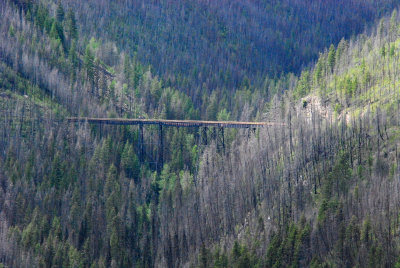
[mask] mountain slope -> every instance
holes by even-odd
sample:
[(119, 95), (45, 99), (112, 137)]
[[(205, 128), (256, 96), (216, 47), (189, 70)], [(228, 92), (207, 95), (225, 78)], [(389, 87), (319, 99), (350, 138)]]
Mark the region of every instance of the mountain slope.
[[(67, 15), (65, 21), (53, 16), (43, 5), (18, 6), (12, 0), (0, 3), (0, 89), (1, 146), (0, 155), (0, 215), (1, 219), (0, 238), (0, 263), (13, 267), (49, 266), (56, 265), (64, 267), (87, 266), (93, 264), (108, 266), (152, 265), (154, 261), (149, 246), (151, 235), (148, 212), (154, 195), (151, 180), (155, 175), (152, 164), (139, 165), (136, 151), (137, 130), (133, 128), (119, 128), (116, 132), (111, 128), (90, 127), (86, 125), (70, 125), (62, 118), (73, 115), (98, 116), (118, 116), (116, 115), (173, 118), (197, 118), (196, 111), (188, 97), (173, 89), (161, 86), (160, 81), (135, 60), (116, 52), (111, 58), (114, 65), (106, 65), (102, 53), (105, 47), (94, 39), (90, 39), (85, 49), (74, 45), (80, 42), (77, 36), (73, 37), (69, 31), (71, 21)], [(165, 157), (165, 161), (176, 170), (182, 170), (184, 166), (189, 166), (191, 171), (197, 153), (192, 133), (186, 131), (176, 132), (165, 132), (166, 140), (187, 141), (184, 146), (167, 145), (165, 149), (174, 153)], [(150, 162), (157, 149), (146, 143), (146, 162)], [(144, 134), (147, 141), (154, 140), (155, 129), (149, 128)], [(111, 197), (119, 194), (128, 197), (111, 204)], [(132, 83), (134, 91), (127, 91), (127, 83)], [(119, 248), (122, 242), (125, 249), (121, 254)], [(120, 182), (120, 175), (126, 178)], [(83, 253), (89, 250), (93, 253)], [(98, 194), (100, 187), (102, 194)]]
[[(0, 8), (0, 264), (10, 267), (133, 267), (236, 267), (330, 267), (335, 266), (394, 267), (399, 259), (399, 154), (400, 135), (398, 63), (400, 52), (398, 13), (393, 13), (392, 19), (385, 18), (368, 34), (363, 34), (349, 41), (344, 40), (321, 55), (314, 67), (304, 70), (299, 77), (291, 75), (265, 80), (259, 88), (245, 85), (232, 96), (225, 89), (205, 97), (205, 113), (197, 109), (188, 96), (152, 74), (151, 68), (140, 63), (138, 58), (120, 52), (110, 39), (95, 39), (85, 30), (74, 33), (74, 27), (84, 27), (80, 22), (73, 23), (74, 12), (48, 1), (2, 1)], [(226, 152), (221, 151), (213, 140), (208, 146), (200, 146), (200, 131), (183, 129), (165, 129), (165, 164), (159, 173), (152, 163), (157, 151), (157, 128), (145, 128), (146, 155), (142, 164), (139, 160), (138, 128), (126, 126), (98, 126), (67, 124), (63, 119), (70, 115), (172, 118), (176, 119), (217, 118), (223, 120), (235, 118), (279, 121), (285, 125), (255, 131), (229, 130), (225, 132)], [(103, 5), (109, 2), (89, 2)], [(198, 2), (212, 6), (211, 2)]]
[(135, 53), (140, 62), (151, 65), (162, 78), (185, 92), (199, 103), (204, 92), (226, 88), (230, 92), (247, 84), (249, 78), (251, 84), (260, 85), (266, 76), (273, 77), (282, 73), (297, 72), (317, 57), (319, 52), (331, 44), (336, 44), (342, 39), (361, 32), (377, 18), (390, 11), (400, 3), (395, 0), (363, 1), (358, 0), (346, 1), (322, 1), (317, 0), (303, 1), (292, 0), (278, 1), (255, 1), (247, 0), (225, 1), (100, 1), (96, 0), (86, 1), (62, 0), (63, 5), (74, 8), (85, 33), (95, 33), (97, 37), (115, 41), (120, 48), (131, 54)]
[[(224, 267), (249, 264), (270, 267), (330, 267), (334, 266), (391, 267), (399, 264), (399, 240), (396, 234), (399, 230), (398, 218), (399, 210), (399, 189), (400, 101), (398, 60), (400, 55), (398, 12), (394, 12), (391, 19), (386, 18), (381, 21), (370, 36), (362, 35), (350, 42), (342, 41), (337, 48), (333, 47), (321, 56), (313, 68), (304, 72), (283, 97), (267, 107), (270, 116), (282, 114), (288, 127), (284, 130), (270, 130), (240, 149), (241, 154), (232, 153), (233, 162), (244, 164), (229, 167), (225, 161), (213, 168), (213, 184), (219, 185), (220, 190), (208, 189), (207, 196), (218, 196), (219, 192), (238, 181), (239, 187), (229, 192), (236, 198), (229, 209), (236, 212), (247, 207), (237, 219), (240, 223), (230, 237), (222, 236), (216, 246), (200, 251), (198, 265), (209, 267), (223, 263)], [(226, 216), (220, 216), (214, 223), (227, 221)], [(224, 205), (219, 203), (209, 208), (210, 212)], [(211, 203), (212, 198), (204, 201)]]

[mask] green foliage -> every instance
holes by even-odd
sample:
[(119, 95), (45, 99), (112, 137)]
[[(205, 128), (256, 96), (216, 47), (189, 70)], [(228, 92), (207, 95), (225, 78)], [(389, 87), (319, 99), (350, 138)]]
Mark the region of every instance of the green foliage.
[(222, 254), (218, 248), (214, 254), (213, 259), (215, 260), (214, 263), (214, 268), (228, 268), (229, 263), (228, 256), (225, 254), (223, 252)]
[(95, 57), (92, 51), (90, 44), (86, 46), (84, 57), (84, 65), (88, 79), (92, 82), (94, 81), (95, 67), (94, 63)]
[(72, 43), (68, 54), (68, 58), (71, 64), (72, 69), (75, 69), (78, 65), (79, 60), (78, 59), (76, 48), (76, 43), (74, 40)]
[(174, 187), (177, 180), (177, 175), (171, 170), (169, 165), (167, 164), (165, 164), (162, 171), (160, 175), (159, 185), (162, 190), (167, 191), (172, 191), (173, 187)]
[[(49, 264), (60, 267), (153, 267), (156, 253), (177, 262), (192, 258), (183, 254), (196, 252), (188, 239), (198, 235), (190, 224), (197, 225), (197, 217), (212, 216), (208, 207), (195, 207), (203, 202), (216, 209), (210, 200), (218, 199), (218, 206), (222, 203), (221, 225), (211, 226), (213, 216), (204, 228), (213, 232), (204, 236), (213, 243), (225, 234), (225, 225), (254, 209), (251, 199), (258, 201), (271, 200), (271, 210), (280, 217), (271, 224), (280, 231), (273, 235), (264, 260), (259, 243), (266, 247), (266, 242), (251, 241), (246, 245), (236, 241), (231, 252), (211, 251), (204, 246), (200, 250), (199, 263), (206, 267), (304, 267), (355, 266), (364, 260), (372, 266), (379, 266), (398, 252), (394, 245), (393, 253), (387, 254), (384, 239), (391, 236), (386, 225), (376, 227), (379, 215), (370, 220), (351, 213), (360, 209), (360, 200), (366, 200), (371, 176), (364, 174), (353, 195), (349, 194), (354, 185), (350, 160), (358, 151), (356, 139), (350, 140), (345, 136), (357, 136), (358, 128), (345, 130), (343, 140), (328, 142), (330, 133), (340, 132), (339, 128), (321, 123), (316, 134), (317, 144), (307, 140), (303, 152), (288, 158), (284, 143), (272, 144), (264, 158), (257, 159), (260, 169), (250, 166), (251, 180), (243, 174), (243, 185), (238, 186), (236, 177), (227, 183), (204, 174), (230, 173), (235, 165), (233, 154), (220, 157), (207, 155), (196, 145), (195, 132), (191, 130), (166, 130), (166, 162), (161, 173), (154, 172), (150, 164), (141, 165), (135, 153), (136, 130), (131, 127), (105, 128), (78, 125), (70, 127), (44, 119), (58, 117), (62, 105), (61, 115), (107, 115), (133, 117), (138, 116), (177, 119), (205, 118), (223, 120), (239, 118), (244, 111), (251, 121), (255, 117), (262, 119), (264, 111), (273, 111), (273, 104), (264, 105), (264, 99), (295, 86), (294, 97), (299, 98), (320, 89), (329, 105), (333, 103), (338, 117), (357, 105), (361, 107), (356, 113), (366, 115), (362, 107), (375, 91), (381, 90), (391, 103), (396, 95), (389, 88), (397, 88), (395, 68), (398, 43), (387, 44), (383, 54), (371, 39), (350, 52), (345, 41), (323, 54), (312, 71), (304, 71), (298, 81), (293, 75), (265, 79), (261, 90), (251, 77), (238, 77), (230, 70), (209, 75), (203, 67), (196, 66), (191, 75), (200, 81), (206, 77), (210, 81), (201, 86), (201, 93), (190, 87), (190, 78), (178, 71), (165, 81), (140, 63), (145, 55), (123, 56), (105, 38), (99, 37), (100, 42), (81, 31), (84, 39), (78, 41), (78, 27), (73, 10), (60, 17), (58, 8), (48, 11), (47, 6), (34, 4), (25, 17), (34, 22), (32, 38), (22, 31), (19, 23), (5, 27), (5, 35), (18, 37), (21, 47), (40, 58), (34, 73), (17, 71), (20, 64), (0, 63), (0, 106), (7, 111), (0, 120), (7, 130), (0, 137), (0, 190), (12, 205), (5, 210), (18, 252), (28, 252), (42, 266)], [(366, 145), (362, 143), (359, 176), (366, 165), (388, 171), (381, 173), (385, 179), (396, 175), (397, 166), (388, 160), (375, 161), (372, 149), (369, 158)], [(290, 173), (289, 182), (296, 182), (293, 190), (278, 181), (283, 172), (288, 160), (296, 174)], [(293, 220), (303, 208), (310, 209), (307, 215), (318, 215), (309, 223), (304, 220), (294, 224)], [(228, 26), (220, 25), (217, 34), (220, 42), (228, 42), (232, 35)], [(260, 181), (284, 194), (283, 199), (265, 195)], [(42, 71), (63, 87), (44, 85)], [(146, 138), (156, 141), (155, 130), (150, 127), (145, 131)], [(310, 198), (310, 180), (314, 179), (318, 192)], [(154, 156), (157, 149), (148, 144), (146, 149), (149, 155), (145, 162)], [(285, 114), (286, 96), (280, 95), (285, 101), (275, 103)], [(256, 158), (264, 145), (260, 142), (253, 147)], [(363, 137), (372, 134), (367, 125), (362, 125)], [(371, 104), (372, 110), (383, 102), (377, 97)], [(393, 141), (384, 140), (385, 150), (391, 150)], [(52, 73), (41, 70), (48, 64), (55, 69)], [(374, 137), (365, 142), (375, 149)], [(64, 96), (69, 87), (73, 88), (74, 95)], [(236, 131), (229, 134), (229, 143), (236, 138)], [(396, 223), (392, 218), (387, 221), (390, 230)], [(124, 35), (123, 28), (118, 28), (114, 35)], [(257, 141), (264, 139), (263, 132), (257, 132)], [(197, 168), (199, 157), (208, 158)], [(82, 44), (88, 44), (82, 57), (78, 51), (83, 50)], [(174, 83), (183, 85), (180, 91), (173, 88)], [(295, 135), (294, 147), (299, 147), (300, 141)], [(318, 246), (310, 247), (311, 235)], [(84, 82), (87, 78), (93, 85), (86, 87)], [(110, 64), (123, 58), (125, 63)], [(78, 104), (67, 104), (80, 99), (84, 100)], [(396, 118), (388, 114), (388, 123)], [(232, 95), (231, 89), (242, 87)], [(37, 114), (40, 121), (30, 120)], [(261, 230), (266, 233), (269, 229), (265, 225)], [(237, 44), (229, 44), (233, 52)], [(235, 80), (237, 85), (225, 85)], [(390, 139), (394, 136), (388, 128)], [(258, 225), (264, 225), (261, 217)], [(42, 40), (51, 41), (42, 45)], [(340, 149), (347, 150), (337, 154)]]
[(391, 46), (390, 47), (390, 51), (389, 55), (392, 59), (395, 55), (395, 46), (393, 45)]
[(338, 208), (340, 208), (340, 204), (338, 201), (334, 200), (330, 201), (326, 199), (324, 199), (321, 204), (318, 214), (318, 222), (322, 223), (330, 217), (336, 215)]
[(74, 11), (71, 9), (69, 9), (66, 16), (66, 23), (65, 21), (66, 27), (66, 31), (71, 39), (74, 40), (78, 39), (78, 26), (76, 20)]
[(340, 112), (341, 110), (341, 108), (342, 108), (340, 103), (336, 103), (335, 106), (334, 111), (337, 116)]
[(55, 21), (52, 24), (50, 32), (50, 36), (55, 39), (58, 40), (63, 43), (64, 41), (64, 33), (62, 25), (59, 22)]
[(27, 225), (27, 227), (23, 230), (22, 235), (22, 242), (25, 248), (33, 247), (38, 239), (39, 234), (36, 226), (31, 221), (31, 223)]
[(51, 229), (51, 233), (54, 237), (58, 239), (62, 239), (62, 234), (60, 220), (57, 216), (55, 216), (52, 221)]
[(334, 70), (336, 59), (336, 51), (334, 45), (332, 44), (329, 49), (328, 58), (328, 65), (331, 72)]
[[(132, 56), (137, 52), (144, 62), (151, 63), (162, 78), (171, 82), (168, 86), (174, 85), (183, 90), (189, 90), (196, 103), (201, 102), (202, 87), (213, 89), (228, 88), (232, 90), (248, 85), (260, 84), (266, 76), (272, 77), (283, 73), (294, 72), (299, 73), (301, 68), (317, 58), (319, 53), (332, 43), (337, 44), (343, 37), (348, 38), (354, 34), (362, 32), (365, 24), (370, 24), (383, 14), (396, 6), (396, 1), (385, 0), (378, 2), (357, 0), (353, 2), (325, 2), (321, 5), (314, 5), (299, 1), (290, 0), (284, 3), (263, 1), (249, 4), (244, 0), (242, 8), (232, 8), (228, 2), (221, 2), (217, 4), (190, 2), (174, 2), (167, 4), (161, 1), (158, 13), (152, 3), (148, 2), (138, 5), (115, 1), (105, 7), (101, 2), (95, 2), (86, 10), (78, 10), (80, 17), (101, 18), (93, 25), (83, 26), (83, 31), (109, 38), (118, 43), (120, 50), (130, 51)], [(144, 20), (149, 11), (152, 15), (152, 20)], [(167, 22), (166, 18), (175, 18)], [(238, 28), (237, 22), (243, 22)], [(171, 46), (171, 39), (175, 45)]]
[(217, 120), (220, 121), (229, 121), (230, 117), (230, 114), (225, 108), (220, 111), (219, 112), (217, 116)]
[(62, 23), (64, 20), (65, 13), (61, 1), (59, 1), (58, 4), (56, 12), (56, 18), (59, 23)]
[(231, 256), (232, 256), (231, 267), (243, 268), (248, 267), (257, 267), (258, 263), (258, 259), (254, 257), (249, 250), (245, 245), (240, 245), (238, 241), (235, 241), (232, 251)]
[(384, 44), (381, 49), (381, 55), (384, 59), (386, 55), (386, 47)]
[(62, 184), (64, 184), (64, 179), (63, 181), (64, 175), (64, 167), (62, 164), (62, 162), (59, 155), (57, 154), (56, 154), (52, 164), (52, 171), (50, 175), (50, 186), (54, 187), (58, 189), (58, 188), (62, 187)]
[(125, 173), (128, 178), (133, 178), (136, 180), (138, 179), (140, 168), (140, 166), (138, 158), (134, 152), (133, 150), (133, 146), (129, 143), (127, 142), (124, 147), (124, 149), (121, 156), (121, 166)]
[(303, 71), (300, 77), (296, 88), (294, 92), (296, 100), (297, 99), (303, 97), (307, 94), (308, 94), (311, 88), (310, 85), (310, 72), (308, 71)]
[(377, 246), (373, 245), (370, 250), (369, 252), (368, 263), (368, 267), (379, 267), (382, 262), (382, 256), (383, 250), (381, 246)]
[(9, 27), (9, 31), (8, 32), (10, 37), (15, 37), (15, 30), (13, 26), (14, 25), (10, 25)]
[(209, 252), (204, 245), (202, 245), (199, 257), (199, 263), (200, 263), (199, 267), (201, 268), (205, 268), (209, 267), (209, 261), (210, 263), (209, 257), (210, 253)]
[(210, 97), (208, 106), (206, 112), (207, 116), (206, 114), (208, 120), (215, 120), (217, 119), (218, 109), (218, 102), (216, 92), (213, 92)]
[(396, 262), (394, 267), (396, 268), (400, 268), (400, 257), (399, 260)]
[(302, 220), (299, 224), (291, 223), (286, 231), (281, 233), (273, 234), (271, 240), (271, 242), (267, 251), (267, 257), (266, 262), (268, 267), (300, 267), (301, 265), (308, 264), (309, 260), (308, 258), (307, 251), (310, 245), (311, 232), (311, 228), (309, 224)]
[(331, 172), (327, 176), (323, 188), (323, 193), (324, 197), (329, 198), (332, 196), (338, 196), (341, 194), (346, 194), (347, 192), (348, 186), (351, 181), (352, 175), (352, 170), (350, 165), (349, 156), (346, 152), (343, 151), (339, 153), (338, 159), (336, 163)]
[(230, 254), (223, 253), (218, 247), (213, 254), (203, 245), (201, 248), (198, 258), (199, 267), (207, 267), (222, 268), (233, 267), (237, 268), (258, 267), (262, 267), (262, 260), (259, 258), (250, 250), (244, 245), (241, 244), (236, 240), (230, 253)]
[(89, 42), (88, 46), (89, 46), (91, 50), (95, 51), (99, 48), (100, 44), (100, 42), (93, 37), (89, 40)]
[(35, 22), (41, 30), (42, 29), (44, 28), (47, 21), (50, 20), (49, 15), (48, 9), (43, 5), (41, 4), (37, 6), (35, 14)]
[(368, 245), (372, 242), (371, 231), (371, 223), (369, 217), (367, 217), (366, 220), (365, 219), (362, 226), (361, 235), (361, 240), (364, 244)]

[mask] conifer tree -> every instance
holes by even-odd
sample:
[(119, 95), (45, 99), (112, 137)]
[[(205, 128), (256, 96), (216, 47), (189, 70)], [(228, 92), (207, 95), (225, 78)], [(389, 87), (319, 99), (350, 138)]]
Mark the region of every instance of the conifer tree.
[(334, 66), (335, 68), (336, 56), (336, 51), (334, 45), (332, 44), (329, 49), (328, 58), (328, 63), (330, 71), (331, 72), (333, 72)]
[(66, 17), (66, 30), (68, 34), (70, 39), (78, 39), (78, 28), (76, 20), (74, 11), (72, 9), (68, 9), (68, 11)]
[(68, 55), (68, 58), (71, 64), (72, 68), (76, 68), (78, 63), (78, 59), (76, 49), (76, 41), (73, 41), (70, 48)]
[(95, 58), (92, 51), (91, 50), (90, 45), (87, 45), (85, 52), (84, 59), (84, 66), (86, 70), (86, 75), (90, 82), (93, 82), (94, 80), (94, 76), (95, 72), (94, 67), (95, 69), (94, 62)]
[(136, 178), (138, 175), (140, 166), (136, 154), (134, 153), (132, 145), (127, 142), (124, 147), (124, 149), (121, 156), (121, 166), (123, 169), (125, 173), (128, 178)]
[(64, 9), (62, 5), (61, 1), (59, 1), (58, 4), (56, 12), (56, 18), (59, 23), (62, 23), (64, 20), (64, 16), (65, 14)]

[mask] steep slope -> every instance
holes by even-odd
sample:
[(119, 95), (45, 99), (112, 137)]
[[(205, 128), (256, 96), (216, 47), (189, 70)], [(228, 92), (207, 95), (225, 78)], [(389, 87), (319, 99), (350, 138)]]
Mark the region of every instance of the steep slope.
[[(399, 72), (398, 68), (399, 52), (399, 23), (396, 11), (390, 19), (386, 18), (381, 21), (370, 36), (362, 35), (351, 41), (342, 41), (339, 45), (322, 54), (313, 69), (305, 71), (282, 98), (267, 107), (269, 115), (283, 115), (288, 127), (282, 130), (270, 130), (244, 145), (240, 154), (232, 153), (233, 162), (243, 164), (228, 166), (229, 160), (216, 165), (211, 171), (214, 185), (218, 185), (219, 189), (207, 188), (207, 196), (219, 196), (233, 185), (240, 184), (238, 188), (228, 191), (234, 198), (235, 202), (229, 202), (229, 210), (243, 212), (236, 222), (229, 219), (234, 224), (241, 222), (233, 231), (230, 237), (222, 236), (218, 246), (201, 249), (198, 262), (201, 267), (217, 266), (229, 267), (249, 264), (270, 267), (354, 267), (392, 267), (399, 264), (398, 216), (399, 212), (399, 181), (400, 109)], [(209, 213), (227, 205), (222, 202), (212, 203), (213, 197), (203, 201), (210, 204)], [(219, 214), (214, 224), (228, 221), (227, 214)]]
[(194, 99), (198, 107), (202, 100), (202, 96), (209, 91), (226, 89), (231, 92), (250, 83), (259, 86), (264, 80), (265, 76), (273, 77), (282, 73), (297, 72), (317, 57), (319, 52), (331, 44), (336, 44), (342, 39), (361, 32), (378, 17), (391, 10), (400, 3), (396, 0), (363, 1), (359, 0), (345, 1), (330, 0), (326, 1), (313, 0), (307, 1), (288, 0), (282, 1), (253, 1), (249, 0), (221, 1), (104, 1), (92, 0), (88, 1), (62, 0), (65, 7), (72, 7), (78, 15), (84, 32), (94, 34), (98, 37), (117, 42), (117, 46), (138, 58), (140, 62), (151, 65), (157, 74), (170, 84), (178, 87)]
[[(74, 35), (74, 27), (84, 27), (79, 22), (74, 25), (74, 14), (57, 6), (28, 1), (1, 1), (0, 10), (0, 264), (12, 267), (52, 266), (67, 267), (176, 267), (189, 266), (212, 267), (352, 266), (393, 267), (399, 259), (399, 152), (399, 118), (398, 63), (400, 46), (397, 13), (390, 19), (383, 19), (370, 35), (362, 35), (350, 41), (344, 41), (322, 54), (313, 68), (304, 71), (299, 77), (288, 75), (278, 79), (268, 79), (258, 88), (242, 87), (233, 97), (223, 91), (205, 98), (207, 105), (202, 117), (258, 119), (282, 121), (286, 126), (269, 128), (254, 132), (226, 131), (226, 152), (217, 149), (216, 143), (201, 148), (195, 130), (165, 130), (165, 165), (159, 174), (151, 163), (156, 151), (157, 136), (154, 127), (145, 130), (147, 156), (142, 165), (138, 158), (138, 130), (133, 127), (105, 127), (66, 124), (63, 118), (69, 115), (180, 118), (199, 118), (200, 114), (187, 95), (170, 87), (137, 60), (119, 52), (115, 44), (105, 39), (100, 41), (84, 31)], [(272, 102), (261, 97), (273, 94)]]
[[(156, 175), (151, 164), (139, 164), (136, 152), (137, 129), (131, 128), (102, 128), (83, 125), (69, 125), (62, 118), (72, 115), (97, 116), (112, 116), (116, 115), (173, 118), (197, 118), (197, 113), (188, 97), (172, 88), (162, 86), (160, 81), (136, 61), (115, 51), (105, 59), (102, 52), (108, 49), (94, 39), (90, 39), (84, 49), (79, 46), (80, 38), (72, 33), (74, 14), (69, 12), (65, 16), (65, 20), (51, 15), (52, 11), (39, 4), (21, 5), (12, 1), (1, 1), (0, 6), (0, 118), (1, 125), (0, 152), (0, 264), (12, 267), (55, 266), (70, 267), (95, 265), (106, 266), (130, 266), (134, 265), (153, 266), (152, 247), (157, 247), (156, 234), (152, 240), (150, 205), (152, 200), (156, 200), (152, 183)], [(168, 142), (166, 149), (171, 152), (164, 160), (177, 171), (189, 166), (183, 174), (189, 178), (188, 172), (193, 169), (197, 152), (192, 133), (187, 131), (173, 132), (165, 131), (166, 141), (186, 142), (181, 147)], [(156, 150), (153, 146), (155, 129), (146, 129), (145, 138), (151, 143), (145, 145), (147, 154), (144, 160), (149, 163)], [(127, 90), (127, 83), (132, 83), (132, 91)], [(103, 63), (110, 59), (113, 65)]]

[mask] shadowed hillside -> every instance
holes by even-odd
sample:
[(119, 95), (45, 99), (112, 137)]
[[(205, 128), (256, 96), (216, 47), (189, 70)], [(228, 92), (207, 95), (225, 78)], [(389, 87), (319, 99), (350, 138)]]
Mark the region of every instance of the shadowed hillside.
[[(391, 9), (396, 2), (374, 1), (222, 1), (218, 2), (204, 1), (81, 1), (6, 1), (0, 2), (0, 267), (398, 267), (400, 262), (399, 218), (400, 100), (399, 82), (400, 24), (396, 9), (389, 17), (381, 15)], [(158, 126), (145, 126), (142, 143), (138, 126), (104, 126), (69, 123), (64, 119), (71, 116), (172, 119), (191, 119), (261, 121), (274, 121), (282, 124), (260, 129), (226, 129), (224, 133), (225, 149), (221, 150), (211, 128), (207, 146), (201, 142), (202, 129), (164, 128), (164, 165), (158, 169), (153, 163), (159, 150)], [(262, 45), (264, 39), (288, 36), (284, 49), (280, 40)], [(284, 69), (297, 72), (273, 78), (267, 75)], [(381, 19), (366, 31), (360, 30), (377, 18)], [(232, 70), (237, 67), (230, 77), (219, 70)], [(357, 37), (341, 39), (355, 32), (361, 32)], [(316, 62), (301, 70), (317, 55)], [(141, 145), (146, 153), (141, 160)]]
[(85, 33), (93, 34), (97, 37), (116, 42), (117, 46), (131, 55), (135, 55), (140, 62), (151, 65), (156, 73), (169, 83), (184, 91), (199, 104), (205, 91), (221, 90), (225, 88), (231, 92), (249, 83), (259, 86), (264, 80), (265, 76), (273, 77), (282, 73), (292, 72), (299, 73), (299, 69), (318, 57), (318, 53), (331, 44), (337, 44), (340, 40), (362, 32), (365, 28), (386, 12), (390, 12), (400, 2), (395, 0), (363, 1), (359, 0), (343, 1), (330, 0), (326, 1), (313, 0), (303, 1), (292, 0), (276, 1), (253, 1), (249, 0), (221, 1), (177, 1), (173, 0), (149, 1), (116, 1), (94, 0), (86, 1), (62, 0), (63, 4), (74, 9)]

